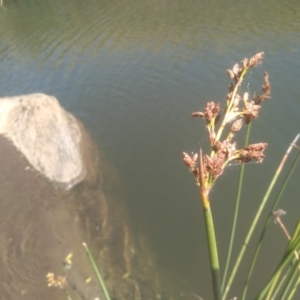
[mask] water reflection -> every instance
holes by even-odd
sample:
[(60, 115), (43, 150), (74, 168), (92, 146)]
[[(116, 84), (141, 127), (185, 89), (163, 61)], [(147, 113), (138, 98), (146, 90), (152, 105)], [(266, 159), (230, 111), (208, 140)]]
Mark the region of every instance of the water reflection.
[(232, 48), (244, 48), (244, 44), (251, 45), (259, 39), (271, 42), (283, 38), (292, 43), (299, 43), (298, 25), (299, 9), (299, 1), (266, 1), (255, 10), (257, 2), (250, 5), (245, 1), (190, 1), (188, 5), (180, 1), (148, 1), (141, 3), (134, 1), (127, 1), (126, 5), (121, 1), (112, 2), (106, 1), (90, 1), (83, 2), (79, 1), (75, 5), (73, 1), (65, 1), (61, 4), (57, 1), (31, 1), (14, 3), (8, 2), (4, 4), (5, 10), (1, 11), (1, 25), (2, 48), (10, 47), (10, 56), (26, 54), (26, 58), (41, 63), (47, 63), (50, 59), (54, 64), (60, 64), (67, 59), (78, 61), (79, 57), (87, 55), (94, 57), (105, 54), (109, 55), (123, 51), (133, 54), (137, 49), (154, 52), (161, 52), (171, 45), (177, 48), (197, 48), (197, 50), (213, 48), (228, 52)]
[[(298, 0), (286, 1), (199, 1), (193, 0), (187, 3), (180, 1), (95, 1), (33, 1), (5, 2), (0, 19), (0, 67), (1, 73), (0, 92), (7, 95), (38, 91), (56, 95), (66, 107), (82, 119), (100, 146), (117, 168), (125, 187), (126, 200), (134, 230), (146, 234), (161, 267), (170, 273), (170, 277), (186, 283), (184, 293), (193, 292), (205, 299), (210, 299), (209, 276), (203, 224), (198, 202), (198, 195), (193, 180), (186, 171), (181, 160), (182, 151), (197, 151), (205, 142), (204, 130), (200, 124), (189, 118), (190, 112), (202, 109), (205, 102), (224, 99), (228, 83), (225, 70), (241, 59), (263, 49), (266, 53), (263, 67), (251, 72), (244, 88), (251, 91), (260, 90), (261, 74), (264, 69), (268, 70), (273, 88), (272, 100), (263, 107), (260, 118), (253, 127), (253, 142), (268, 142), (267, 158), (262, 165), (250, 165), (247, 173), (249, 185), (245, 190), (240, 218), (245, 223), (238, 230), (239, 243), (257, 203), (276, 168), (276, 164), (297, 132), (299, 96), (298, 79), (300, 75), (299, 48), (300, 4)], [(228, 245), (226, 237), (232, 216), (229, 206), (232, 201), (238, 169), (234, 167), (228, 169), (213, 191), (213, 207), (215, 211), (217, 227), (222, 230), (218, 237), (220, 245)], [(296, 212), (297, 200), (294, 195), (299, 194), (298, 183), (290, 184), (290, 193), (281, 207), (288, 211), (289, 223), (292, 229)], [(278, 255), (278, 233), (275, 228), (270, 234), (270, 246), (264, 251), (272, 254), (272, 262)], [(258, 281), (254, 287), (255, 293), (268, 270), (261, 270), (257, 274)], [(237, 291), (243, 283), (242, 279), (236, 284)], [(221, 196), (222, 201), (214, 201)]]

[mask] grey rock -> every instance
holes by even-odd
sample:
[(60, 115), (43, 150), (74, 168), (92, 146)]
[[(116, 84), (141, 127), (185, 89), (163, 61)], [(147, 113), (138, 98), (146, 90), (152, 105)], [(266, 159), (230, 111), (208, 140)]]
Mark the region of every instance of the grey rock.
[(0, 98), (0, 133), (9, 139), (15, 146), (26, 158), (35, 169), (50, 180), (68, 189), (83, 180), (86, 172), (82, 159), (80, 151), (80, 145), (82, 136), (80, 127), (78, 121), (69, 113), (62, 108), (55, 97), (40, 93), (37, 94), (23, 95), (11, 97)]

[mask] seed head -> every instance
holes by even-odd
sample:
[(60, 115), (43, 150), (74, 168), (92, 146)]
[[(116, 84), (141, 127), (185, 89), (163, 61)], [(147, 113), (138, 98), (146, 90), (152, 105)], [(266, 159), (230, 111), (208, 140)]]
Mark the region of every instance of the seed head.
[(238, 119), (235, 121), (234, 122), (231, 128), (231, 132), (234, 133), (240, 130), (242, 126), (242, 119)]
[(193, 169), (195, 165), (195, 161), (185, 152), (183, 152), (183, 160), (186, 165), (187, 166), (191, 169)]
[(261, 107), (260, 105), (256, 105), (254, 101), (252, 101), (245, 104), (247, 105), (242, 109), (242, 114), (244, 115), (246, 124), (248, 124), (250, 123), (252, 119), (256, 119), (258, 117), (258, 113)]
[(261, 64), (262, 58), (263, 60), (264, 52), (259, 52), (261, 53), (258, 53), (251, 58), (248, 62), (248, 66), (250, 67), (254, 67), (260, 64)]
[(203, 113), (199, 111), (200, 112), (194, 112), (190, 115), (193, 117), (199, 117), (203, 118), (204, 117), (204, 113)]
[(260, 164), (262, 162), (265, 157), (265, 156), (263, 153), (263, 152), (266, 148), (268, 144), (266, 143), (258, 143), (256, 144), (252, 144), (240, 150), (236, 151), (237, 153), (237, 157), (234, 159), (238, 162), (245, 163), (249, 162), (253, 159), (257, 160)]

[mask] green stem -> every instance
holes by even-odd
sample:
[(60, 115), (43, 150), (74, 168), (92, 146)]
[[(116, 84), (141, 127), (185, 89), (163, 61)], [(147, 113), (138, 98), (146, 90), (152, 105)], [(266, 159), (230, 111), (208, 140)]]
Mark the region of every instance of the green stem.
[(294, 270), (293, 268), (292, 273), (286, 285), (281, 297), (282, 300), (285, 299), (287, 299), (288, 295), (290, 294), (293, 289), (292, 284), (293, 286), (293, 282), (295, 287), (295, 281), (296, 283), (298, 276), (299, 278), (299, 269), (300, 261), (295, 259), (293, 263), (294, 265)]
[[(299, 252), (300, 248), (299, 250), (300, 243), (298, 247), (293, 243), (294, 250), (294, 254), (295, 256), (293, 264), (289, 266), (288, 270), (286, 272), (287, 275), (292, 269), (294, 263), (294, 268), (293, 273), (290, 278), (287, 282), (286, 286), (282, 294), (281, 300), (288, 298), (286, 299), (291, 299), (291, 298), (296, 291), (297, 287), (298, 287), (300, 278), (298, 275), (299, 275), (300, 267)], [(296, 237), (299, 236), (300, 228), (300, 219), (298, 219), (298, 221), (294, 230), (293, 234), (291, 238), (292, 241), (296, 240)], [(291, 288), (292, 281), (293, 282), (295, 282), (294, 286)], [(294, 279), (298, 276), (298, 281)], [(274, 296), (275, 297), (277, 291), (275, 291)], [(289, 295), (286, 294), (289, 292)]]
[(98, 279), (104, 294), (106, 300), (111, 300), (111, 299), (107, 290), (103, 279), (93, 258), (86, 243), (83, 243), (83, 247), (84, 247), (89, 259), (94, 270)]
[(220, 271), (218, 256), (217, 244), (215, 234), (213, 219), (212, 212), (209, 205), (208, 209), (203, 207), (203, 212), (205, 221), (206, 233), (207, 237), (209, 254), (210, 258), (210, 262), (212, 281), (214, 297), (214, 300), (221, 300), (222, 298), (221, 290)]
[(218, 252), (214, 226), (212, 212), (210, 206), (210, 202), (208, 197), (208, 193), (207, 184), (205, 183), (205, 179), (203, 165), (202, 151), (200, 148), (199, 159), (199, 171), (200, 193), (200, 197), (203, 209), (203, 214), (204, 214), (206, 234), (210, 260), (210, 264), (213, 288), (214, 300), (222, 300), (221, 286), (220, 275), (220, 270), (218, 256)]
[(231, 286), (241, 262), (248, 245), (254, 231), (257, 225), (259, 219), (272, 191), (286, 161), (288, 156), (291, 151), (293, 146), (297, 141), (299, 137), (299, 133), (294, 140), (292, 144), (288, 149), (281, 162), (275, 174), (260, 205), (258, 210), (252, 223), (249, 230), (244, 242), (233, 269), (227, 284), (224, 291), (223, 299), (226, 299), (226, 297), (231, 287)]
[[(262, 244), (262, 242), (266, 233), (268, 227), (270, 223), (273, 218), (273, 216), (270, 212), (269, 216), (266, 221), (263, 229), (258, 242), (251, 264), (247, 277), (243, 291), (243, 293), (242, 300), (245, 300), (251, 276), (253, 272)], [(271, 209), (272, 213), (276, 209), (285, 189), (287, 185), (287, 184), (291, 178), (297, 164), (298, 164), (300, 157), (300, 152), (299, 152), (290, 169), (285, 179), (275, 200)], [(296, 142), (297, 136), (295, 140), (292, 142)]]
[(293, 297), (300, 284), (300, 277), (298, 277), (298, 279), (294, 286), (290, 292), (290, 294), (288, 296), (287, 300), (292, 300)]
[[(284, 284), (288, 281), (288, 278), (290, 275), (292, 267), (292, 264), (285, 272), (282, 277), (278, 284), (277, 286), (276, 284), (276, 288), (272, 296), (274, 300), (275, 299), (279, 299), (278, 296), (280, 292), (281, 290), (282, 292), (282, 288)], [(280, 299), (281, 300), (283, 300), (282, 296)]]
[(72, 299), (66, 289), (64, 289), (65, 294), (67, 298), (67, 300), (72, 300)]
[(300, 218), (297, 223), (292, 236), (286, 249), (282, 259), (273, 275), (262, 291), (256, 299), (267, 299), (265, 295), (272, 288), (271, 286), (275, 284), (278, 277), (278, 275), (283, 269), (289, 261), (288, 260), (293, 257), (291, 255), (295, 256), (295, 251), (299, 250), (300, 244), (300, 234), (299, 236), (300, 228)]
[[(237, 222), (237, 218), (239, 210), (240, 201), (241, 197), (242, 186), (244, 174), (245, 164), (242, 164), (239, 179), (238, 189), (237, 192), (235, 208), (232, 227), (229, 245), (228, 251), (225, 268), (224, 274), (222, 282), (222, 292), (224, 292), (225, 283), (227, 278), (227, 275), (230, 263), (232, 252), (233, 244), (235, 236), (236, 226)], [(245, 142), (245, 146), (249, 144), (249, 140), (251, 127), (251, 123), (247, 126), (247, 130)]]
[(273, 299), (271, 298), (267, 298), (266, 295), (272, 287), (274, 285), (276, 285), (280, 275), (285, 267), (291, 262), (295, 254), (294, 254), (296, 249), (299, 249), (300, 245), (300, 236), (293, 241), (291, 240), (288, 246), (284, 256), (282, 260), (271, 278), (264, 288), (260, 293), (256, 299), (258, 300), (262, 300)]

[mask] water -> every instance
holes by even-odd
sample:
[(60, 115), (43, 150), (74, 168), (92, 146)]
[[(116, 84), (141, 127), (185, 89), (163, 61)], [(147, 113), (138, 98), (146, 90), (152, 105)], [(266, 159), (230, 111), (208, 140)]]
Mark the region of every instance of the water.
[[(264, 104), (259, 118), (252, 127), (252, 142), (268, 142), (267, 157), (262, 165), (253, 164), (247, 169), (246, 180), (249, 185), (245, 188), (240, 218), (242, 222), (238, 229), (238, 241), (239, 245), (255, 210), (285, 150), (299, 130), (299, 105), (300, 93), (298, 85), (300, 74), (300, 4), (298, 0), (284, 1), (275, 0), (259, 1), (173, 1), (82, 1), (33, 0), (29, 1), (5, 1), (0, 13), (0, 95), (11, 95), (35, 92), (42, 92), (54, 95), (60, 100), (63, 106), (81, 119), (107, 158), (117, 170), (125, 190), (125, 199), (135, 233), (145, 235), (161, 269), (165, 270), (172, 279), (187, 283), (185, 293), (192, 292), (210, 300), (208, 260), (200, 205), (194, 180), (182, 163), (181, 151), (195, 152), (207, 142), (203, 122), (190, 118), (190, 113), (202, 109), (207, 101), (223, 101), (227, 92), (228, 81), (225, 71), (235, 63), (260, 51), (264, 51), (266, 55), (262, 66), (253, 70), (247, 78), (245, 88), (253, 92), (260, 89), (263, 69), (269, 71), (272, 88), (272, 100)], [(235, 184), (239, 168), (233, 165), (218, 181), (212, 192), (212, 202), (218, 234), (218, 245), (226, 248), (232, 217), (231, 205), (235, 194)], [(288, 211), (285, 219), (290, 232), (297, 217), (299, 186), (297, 180), (300, 174), (299, 167), (280, 207)], [(264, 263), (273, 266), (284, 246), (284, 237), (280, 229), (274, 226), (268, 238), (269, 244), (265, 251)], [(254, 274), (257, 280), (250, 295), (254, 296), (272, 267)], [(235, 287), (238, 292), (243, 281), (239, 280)]]

